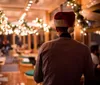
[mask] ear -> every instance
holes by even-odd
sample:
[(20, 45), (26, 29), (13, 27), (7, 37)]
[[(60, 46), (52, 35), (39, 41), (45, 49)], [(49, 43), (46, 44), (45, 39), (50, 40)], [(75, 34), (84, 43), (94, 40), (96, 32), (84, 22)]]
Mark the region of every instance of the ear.
[(72, 33), (74, 31), (74, 27), (69, 27), (68, 29), (68, 33)]

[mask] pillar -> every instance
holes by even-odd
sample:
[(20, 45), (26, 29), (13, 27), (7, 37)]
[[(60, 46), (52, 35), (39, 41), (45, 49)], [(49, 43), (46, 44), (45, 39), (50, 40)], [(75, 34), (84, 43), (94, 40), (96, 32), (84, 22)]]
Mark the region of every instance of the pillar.
[(83, 42), (81, 32), (81, 26), (75, 26), (74, 31), (74, 39), (80, 42)]
[(25, 37), (27, 36), (23, 36), (23, 45), (27, 44), (26, 43), (25, 41), (26, 41)]
[[(48, 11), (45, 11), (44, 22), (44, 23), (49, 24), (50, 18)], [(45, 42), (49, 41), (49, 32), (44, 32), (45, 38)]]
[(33, 35), (34, 39), (33, 38), (34, 42), (33, 40), (34, 49), (33, 49), (36, 54), (37, 50), (37, 35), (33, 34), (35, 35)]
[(44, 33), (45, 37), (45, 42), (49, 41), (49, 32), (46, 32)]
[(15, 34), (13, 34), (13, 39), (12, 37), (13, 41), (13, 45), (17, 44), (15, 42)]
[(91, 34), (87, 32), (86, 31), (86, 35), (84, 35), (84, 41), (83, 41), (85, 45), (90, 46), (91, 38)]
[(31, 36), (32, 35), (28, 34), (28, 50), (31, 50)]

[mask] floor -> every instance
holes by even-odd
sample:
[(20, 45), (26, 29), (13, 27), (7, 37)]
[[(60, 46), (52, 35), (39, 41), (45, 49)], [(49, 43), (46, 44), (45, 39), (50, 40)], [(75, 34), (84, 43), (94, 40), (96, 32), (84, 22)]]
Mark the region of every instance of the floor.
[(0, 74), (3, 74), (3, 76), (0, 76), (1, 81), (3, 78), (4, 80), (4, 82), (0, 82), (0, 85), (25, 85), (26, 81), (25, 76), (24, 78), (24, 74), (20, 73), (18, 65), (18, 63), (14, 62), (13, 63), (13, 58), (11, 57), (7, 57), (6, 59), (5, 66), (4, 64), (1, 68), (1, 70)]

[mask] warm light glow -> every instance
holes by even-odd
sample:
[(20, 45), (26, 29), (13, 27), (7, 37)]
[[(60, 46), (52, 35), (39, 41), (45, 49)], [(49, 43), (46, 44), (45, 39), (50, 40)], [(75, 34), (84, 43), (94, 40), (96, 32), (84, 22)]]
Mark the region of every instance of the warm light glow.
[(41, 22), (44, 20), (40, 19), (40, 23)]
[(36, 35), (39, 35), (39, 33), (36, 33)]
[(80, 24), (77, 24), (77, 26), (80, 26)]
[(100, 35), (100, 31), (96, 31), (95, 33)]
[(82, 29), (85, 31), (86, 31), (86, 28)]
[(25, 18), (26, 14), (27, 13), (23, 13), (20, 19), (21, 20), (23, 20)]
[(88, 34), (84, 33), (85, 36)]
[(84, 33), (81, 29), (81, 34), (83, 34)]
[(78, 20), (78, 23), (82, 22), (80, 21), (82, 20)]
[(37, 31), (38, 30), (34, 30), (33, 33), (36, 33)]
[(29, 1), (29, 3), (33, 3), (33, 1)]
[(25, 10), (27, 11), (30, 10), (26, 8)]
[(46, 32), (49, 32), (49, 30), (46, 30)]
[(86, 20), (87, 23), (90, 23), (88, 22), (90, 21)]
[(46, 27), (47, 25), (48, 24), (43, 24), (43, 27)]
[(38, 22), (38, 20), (40, 19), (36, 18), (36, 22)]
[(27, 5), (27, 9), (30, 9), (29, 5), (28, 7)]
[(75, 3), (74, 6), (77, 6)]
[(69, 0), (67, 3), (70, 4)]
[(75, 6), (70, 7), (73, 9), (74, 7)]
[(67, 6), (70, 6), (68, 3)]
[(32, 4), (28, 4), (28, 7), (32, 6), (30, 5)]
[(73, 6), (73, 3), (71, 3), (71, 6)]
[(2, 31), (0, 31), (0, 36), (2, 33)]

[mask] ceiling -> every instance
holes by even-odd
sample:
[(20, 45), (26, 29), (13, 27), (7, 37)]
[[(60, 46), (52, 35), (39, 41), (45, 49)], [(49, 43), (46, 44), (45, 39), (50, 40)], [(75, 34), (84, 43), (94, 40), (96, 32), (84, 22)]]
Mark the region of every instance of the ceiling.
[[(0, 10), (3, 10), (5, 14), (8, 18), (10, 22), (15, 22), (20, 19), (20, 18), (23, 14), (25, 11), (27, 14), (25, 18), (27, 21), (33, 21), (31, 20), (36, 19), (36, 17), (40, 18), (44, 18), (46, 14), (46, 12), (50, 12), (49, 13), (60, 6), (60, 5), (66, 1), (66, 0), (30, 0), (33, 1), (32, 5), (29, 11), (26, 12), (25, 10), (29, 2), (29, 0), (0, 0)], [(99, 8), (100, 10), (100, 4), (97, 6), (98, 5), (94, 5), (100, 3), (100, 1), (100, 0), (75, 0), (81, 3), (82, 5), (82, 10), (84, 10), (83, 16), (87, 18), (88, 19), (97, 21), (96, 26), (98, 26), (99, 25), (100, 27), (100, 13), (98, 14), (93, 12), (94, 10)], [(37, 1), (37, 3), (35, 2)]]
[[(25, 11), (25, 7), (26, 8), (29, 1), (30, 0), (0, 0), (0, 10), (3, 10), (5, 14), (9, 19), (9, 21), (12, 21), (10, 22), (14, 21), (19, 20), (19, 19)], [(27, 15), (25, 19), (30, 21), (36, 18), (36, 17), (40, 18), (44, 18), (42, 17), (44, 16), (46, 11), (50, 12), (56, 8), (65, 1), (67, 0), (35, 0), (36, 1), (38, 1), (38, 3), (32, 3), (32, 5), (30, 9), (27, 13)], [(33, 2), (34, 0), (32, 0)]]

